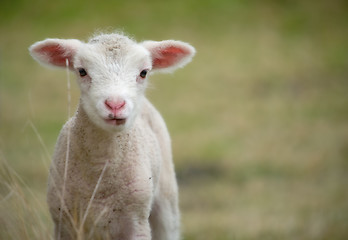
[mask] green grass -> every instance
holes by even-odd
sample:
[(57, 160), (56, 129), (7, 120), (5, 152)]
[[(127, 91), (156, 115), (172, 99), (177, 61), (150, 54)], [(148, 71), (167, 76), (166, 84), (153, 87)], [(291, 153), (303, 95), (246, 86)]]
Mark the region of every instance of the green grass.
[[(84, 1), (4, 1), (0, 6), (0, 184), (0, 239), (50, 239), (53, 228), (45, 201), (47, 169), (58, 133), (67, 116), (66, 76), (64, 71), (46, 69), (38, 65), (29, 55), (27, 49), (34, 42), (49, 37), (86, 39), (95, 31), (101, 29), (122, 29), (140, 40), (178, 39), (189, 42), (196, 47), (198, 53), (191, 64), (171, 75), (154, 75), (147, 95), (163, 114), (171, 133), (175, 160), (180, 187), (183, 234), (184, 240), (266, 239), (348, 239), (348, 52), (348, 5), (343, 1), (259, 1), (245, 0), (107, 1), (91, 3)], [(79, 96), (77, 85), (72, 85), (73, 109), (77, 104)]]

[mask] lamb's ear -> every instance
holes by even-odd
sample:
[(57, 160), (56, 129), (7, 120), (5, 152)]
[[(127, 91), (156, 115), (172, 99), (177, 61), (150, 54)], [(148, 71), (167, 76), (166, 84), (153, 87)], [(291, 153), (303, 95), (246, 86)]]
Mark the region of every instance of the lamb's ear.
[(66, 67), (66, 58), (69, 62), (69, 67), (72, 68), (73, 66), (73, 62), (74, 56), (82, 43), (78, 40), (74, 39), (48, 39), (41, 41), (37, 42), (28, 48), (32, 57), (40, 63), (52, 66), (62, 67)]
[(184, 66), (191, 61), (192, 58), (195, 54), (195, 49), (190, 44), (179, 41), (169, 40), (164, 41), (146, 41), (141, 43), (145, 48), (149, 50), (152, 60), (152, 69), (156, 70), (167, 71), (165, 72), (171, 71)]

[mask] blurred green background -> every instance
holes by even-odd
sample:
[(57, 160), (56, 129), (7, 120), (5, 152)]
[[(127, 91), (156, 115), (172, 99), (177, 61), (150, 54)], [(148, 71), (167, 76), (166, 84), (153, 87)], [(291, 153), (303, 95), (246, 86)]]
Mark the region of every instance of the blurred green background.
[[(197, 54), (191, 64), (171, 75), (153, 75), (147, 95), (165, 118), (172, 137), (174, 155), (180, 190), (183, 236), (184, 240), (199, 239), (348, 239), (348, 2), (344, 1), (264, 0), (205, 0), (141, 1), (137, 0), (117, 1), (90, 1), (2, 0), (0, 6), (0, 239), (51, 239), (52, 226), (45, 200), (47, 170), (56, 139), (61, 127), (66, 120), (68, 111), (66, 74), (64, 70), (50, 70), (39, 65), (29, 56), (27, 48), (34, 42), (48, 38), (76, 38), (86, 40), (96, 31), (123, 30), (139, 41), (147, 39), (157, 40), (174, 39), (185, 41), (196, 47)], [(75, 82), (72, 87), (73, 110), (80, 96)]]

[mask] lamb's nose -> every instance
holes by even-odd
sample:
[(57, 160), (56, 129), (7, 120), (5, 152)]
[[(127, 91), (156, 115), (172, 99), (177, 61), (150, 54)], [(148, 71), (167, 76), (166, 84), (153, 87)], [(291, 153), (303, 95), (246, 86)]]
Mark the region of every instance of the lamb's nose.
[(105, 105), (109, 110), (115, 114), (125, 105), (125, 101), (123, 100), (119, 100), (115, 101), (115, 100), (108, 99), (106, 100), (105, 101)]

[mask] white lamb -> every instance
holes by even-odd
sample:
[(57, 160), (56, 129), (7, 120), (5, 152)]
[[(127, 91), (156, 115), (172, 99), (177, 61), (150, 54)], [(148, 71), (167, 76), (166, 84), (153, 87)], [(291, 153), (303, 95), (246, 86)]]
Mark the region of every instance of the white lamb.
[(33, 44), (30, 48), (31, 55), (40, 63), (61, 67), (68, 67), (77, 74), (77, 81), (81, 91), (80, 103), (77, 112), (64, 126), (58, 138), (50, 171), (47, 196), (49, 208), (55, 225), (55, 239), (143, 239), (172, 240), (180, 238), (179, 226), (178, 191), (172, 159), (170, 138), (165, 124), (161, 116), (151, 103), (144, 97), (149, 72), (174, 70), (190, 62), (195, 53), (195, 49), (187, 43), (171, 40), (157, 42), (149, 41), (137, 43), (123, 34), (103, 34), (92, 38), (86, 43), (73, 39), (48, 39)]

